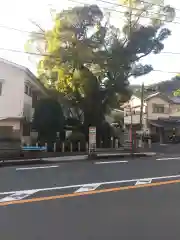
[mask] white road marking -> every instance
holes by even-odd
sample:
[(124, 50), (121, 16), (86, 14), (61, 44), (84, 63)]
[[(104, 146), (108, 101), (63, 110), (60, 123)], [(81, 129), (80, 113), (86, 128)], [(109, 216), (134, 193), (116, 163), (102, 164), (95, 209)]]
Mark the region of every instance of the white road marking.
[[(137, 179), (123, 180), (115, 181), (103, 182), (84, 184), (75, 185), (71, 185), (55, 187), (47, 188), (31, 189), (30, 191), (49, 191), (65, 189), (75, 188), (79, 188), (84, 186), (85, 185), (105, 185), (112, 184), (121, 183), (136, 182), (140, 180), (145, 180), (148, 178), (140, 178), (142, 179)], [(174, 178), (180, 178), (180, 175), (171, 175), (167, 176), (153, 177), (150, 178), (153, 180), (169, 179)], [(28, 191), (30, 190), (23, 190), (19, 191), (14, 191), (4, 192), (0, 192), (0, 195), (6, 195), (15, 193), (24, 191)]]
[(116, 163), (128, 163), (128, 161), (110, 161), (106, 162), (104, 161), (102, 162), (96, 162), (93, 164), (110, 164), (113, 163), (111, 164)]
[(9, 196), (5, 197), (1, 199), (0, 198), (0, 202), (3, 202), (14, 201), (23, 199), (39, 191), (33, 190), (28, 190), (26, 191), (18, 191), (14, 193)]
[(152, 181), (152, 179), (148, 178), (150, 179), (141, 179), (137, 181), (135, 185), (148, 184), (150, 184)]
[(155, 160), (159, 160), (157, 161), (165, 160), (180, 160), (180, 157), (173, 157), (169, 158), (160, 158)]
[(99, 184), (87, 184), (81, 187), (77, 190), (74, 192), (83, 192), (92, 191), (99, 187), (101, 185)]
[(28, 170), (41, 169), (55, 168), (60, 167), (57, 165), (53, 165), (55, 166), (42, 166), (34, 167), (20, 168), (16, 168), (16, 171), (24, 170)]

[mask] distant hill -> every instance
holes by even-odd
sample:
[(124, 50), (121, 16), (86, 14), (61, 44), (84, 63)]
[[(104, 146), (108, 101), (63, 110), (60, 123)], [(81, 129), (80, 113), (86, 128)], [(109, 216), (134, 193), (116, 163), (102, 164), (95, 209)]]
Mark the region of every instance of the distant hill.
[[(180, 89), (180, 77), (176, 77), (171, 80), (163, 81), (155, 84), (149, 85), (145, 87), (146, 91), (145, 92), (145, 97), (157, 91), (165, 94), (169, 96), (173, 96), (173, 92), (178, 89)], [(141, 96), (141, 85), (131, 85), (130, 87), (135, 95), (139, 97)]]

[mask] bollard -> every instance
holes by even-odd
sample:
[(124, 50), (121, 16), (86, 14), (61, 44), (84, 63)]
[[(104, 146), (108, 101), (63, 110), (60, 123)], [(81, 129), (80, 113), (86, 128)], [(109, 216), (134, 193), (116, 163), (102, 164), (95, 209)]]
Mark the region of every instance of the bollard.
[(53, 146), (53, 151), (56, 152), (56, 141)]
[(66, 151), (65, 150), (64, 141), (62, 144), (62, 152)]
[(87, 141), (86, 146), (86, 151), (89, 152), (89, 146)]
[(49, 144), (45, 143), (46, 151), (47, 153), (48, 149), (48, 145)]
[(115, 148), (118, 149), (118, 139), (115, 139)]
[(71, 142), (70, 144), (70, 152), (72, 152), (73, 151), (72, 144)]
[(142, 139), (139, 139), (139, 142), (138, 147), (141, 148), (142, 146)]
[(148, 139), (148, 145), (150, 149), (151, 147), (151, 139)]
[(113, 145), (113, 137), (111, 137), (111, 148), (115, 147)]
[(79, 140), (78, 145), (78, 150), (80, 153), (81, 149), (81, 145)]

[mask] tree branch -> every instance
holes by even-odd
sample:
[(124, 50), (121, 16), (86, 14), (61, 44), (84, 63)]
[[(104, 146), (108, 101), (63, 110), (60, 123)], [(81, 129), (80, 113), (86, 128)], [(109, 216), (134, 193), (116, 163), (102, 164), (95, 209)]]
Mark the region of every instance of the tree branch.
[(148, 55), (152, 52), (153, 49), (150, 50), (146, 53), (137, 58), (136, 61), (138, 61), (142, 58)]
[(38, 27), (41, 32), (45, 34), (45, 30), (37, 23), (31, 19), (29, 19), (30, 22), (37, 27)]

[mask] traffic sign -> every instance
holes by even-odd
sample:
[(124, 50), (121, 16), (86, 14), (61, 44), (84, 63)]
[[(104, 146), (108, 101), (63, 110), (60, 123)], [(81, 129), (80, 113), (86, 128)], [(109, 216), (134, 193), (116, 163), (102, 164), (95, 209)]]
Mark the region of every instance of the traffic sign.
[(96, 149), (96, 127), (89, 127), (89, 152), (97, 150)]

